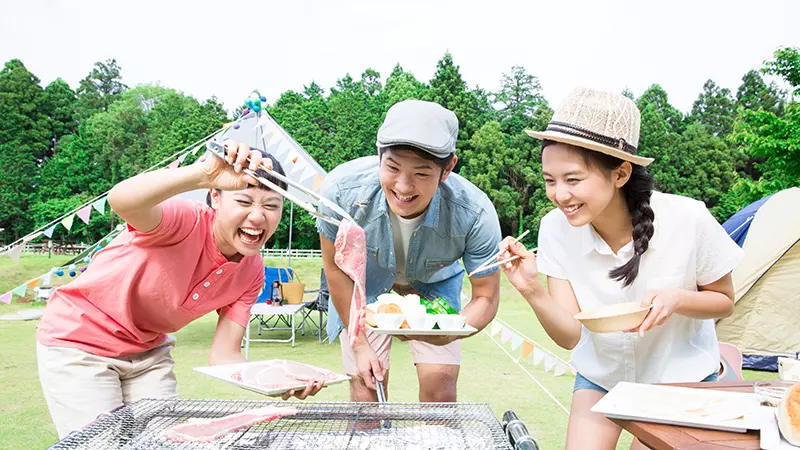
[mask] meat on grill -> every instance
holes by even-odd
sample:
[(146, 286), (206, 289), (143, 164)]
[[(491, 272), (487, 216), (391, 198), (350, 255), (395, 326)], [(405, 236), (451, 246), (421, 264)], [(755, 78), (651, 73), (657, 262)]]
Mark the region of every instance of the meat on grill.
[(175, 442), (210, 442), (235, 431), (261, 423), (297, 414), (297, 408), (285, 407), (266, 406), (265, 407), (248, 410), (222, 417), (210, 419), (201, 419), (191, 418), (186, 422), (172, 427), (164, 431), (164, 437)]
[(359, 334), (364, 330), (366, 318), (366, 294), (365, 290), (366, 270), (366, 238), (365, 231), (351, 220), (343, 219), (340, 223), (335, 242), (335, 253), (334, 260), (337, 266), (354, 281), (354, 285), (350, 308), (348, 332), (350, 345), (354, 346)]
[(292, 361), (282, 360), (276, 360), (250, 364), (242, 370), (234, 372), (231, 376), (232, 379), (266, 389), (289, 389), (313, 381), (332, 381), (339, 376), (335, 373), (328, 370)]

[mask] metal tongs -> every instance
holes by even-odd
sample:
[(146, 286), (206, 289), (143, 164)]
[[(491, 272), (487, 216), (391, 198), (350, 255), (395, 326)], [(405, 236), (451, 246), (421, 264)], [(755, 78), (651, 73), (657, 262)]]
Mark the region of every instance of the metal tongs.
[[(300, 199), (268, 180), (259, 176), (254, 172), (244, 167), (243, 172), (252, 177), (272, 190), (280, 194), (311, 214), (313, 216), (337, 226), (340, 224), (340, 220), (322, 213), (318, 211), (315, 205)], [(323, 196), (299, 184), (262, 164), (260, 168), (268, 173), (275, 178), (284, 182), (288, 185), (308, 195), (312, 198), (348, 220), (353, 221), (352, 217), (342, 208), (337, 204)], [(225, 145), (210, 139), (207, 143), (207, 149), (213, 154), (226, 161), (227, 151)]]

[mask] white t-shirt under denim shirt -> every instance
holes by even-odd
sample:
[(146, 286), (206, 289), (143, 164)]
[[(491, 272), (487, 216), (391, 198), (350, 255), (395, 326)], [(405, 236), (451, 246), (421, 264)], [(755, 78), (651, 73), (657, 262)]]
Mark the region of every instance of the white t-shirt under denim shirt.
[[(732, 271), (741, 259), (743, 252), (711, 215), (703, 203), (690, 198), (654, 192), (651, 198), (651, 206), (654, 212), (654, 234), (641, 260), (637, 277), (629, 287), (608, 277), (608, 271), (628, 261), (633, 254), (633, 243), (628, 243), (615, 255), (591, 225), (572, 227), (562, 212), (556, 209), (547, 214), (541, 221), (537, 262), (539, 271), (551, 277), (569, 280), (582, 311), (605, 305), (642, 300), (646, 291), (679, 288), (696, 291), (698, 287), (713, 283)], [(699, 320), (673, 313), (666, 323), (646, 332), (642, 339), (635, 333), (593, 333), (582, 327), (581, 339), (572, 353), (572, 364), (584, 377), (608, 390), (621, 381), (644, 383), (690, 382), (700, 381), (718, 370), (720, 357), (713, 319)]]
[(392, 225), (393, 242), (395, 251), (396, 267), (397, 265), (395, 284), (406, 286), (410, 285), (406, 276), (406, 260), (408, 253), (410, 238), (421, 221), (424, 215), (411, 219), (406, 219), (397, 215), (390, 210), (389, 213), (391, 219)]

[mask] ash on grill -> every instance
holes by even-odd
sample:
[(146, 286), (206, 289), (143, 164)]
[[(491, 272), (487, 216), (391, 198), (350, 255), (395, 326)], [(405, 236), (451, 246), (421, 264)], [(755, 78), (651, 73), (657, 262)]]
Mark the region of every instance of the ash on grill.
[[(355, 403), (287, 402), (190, 400), (158, 400), (146, 399), (120, 408), (102, 417), (84, 429), (74, 433), (55, 445), (51, 449), (250, 449), (288, 450), (313, 449), (393, 449), (402, 450), (427, 449), (512, 449), (503, 430), (487, 403)], [(266, 405), (291, 406), (298, 409), (298, 414), (253, 426), (227, 435), (210, 443), (175, 443), (163, 437), (165, 430), (190, 418), (209, 418), (220, 417)], [(391, 428), (381, 427), (380, 420), (391, 420)]]

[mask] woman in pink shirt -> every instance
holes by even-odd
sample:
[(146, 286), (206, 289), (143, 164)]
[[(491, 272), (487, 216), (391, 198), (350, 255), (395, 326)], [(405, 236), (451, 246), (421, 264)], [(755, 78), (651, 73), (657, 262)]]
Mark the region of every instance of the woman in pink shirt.
[[(269, 154), (229, 141), (227, 162), (212, 156), (198, 164), (141, 174), (117, 184), (108, 194), (108, 203), (127, 224), (127, 229), (97, 254), (84, 274), (53, 292), (36, 335), (39, 376), (46, 402), (60, 438), (94, 420), (99, 414), (142, 398), (177, 398), (176, 381), (170, 351), (176, 340), (168, 335), (213, 310), (220, 314), (209, 357), (210, 365), (246, 362), (239, 349), (251, 311), (264, 282), (263, 261), (259, 251), (276, 229), (281, 218), (283, 197), (242, 172), (245, 166), (285, 189), (286, 185), (258, 168), (262, 161), (283, 175), (281, 165)], [(208, 205), (172, 197), (196, 189), (210, 189)], [(322, 384), (312, 383), (302, 392), (285, 393), (302, 398), (318, 393)]]

